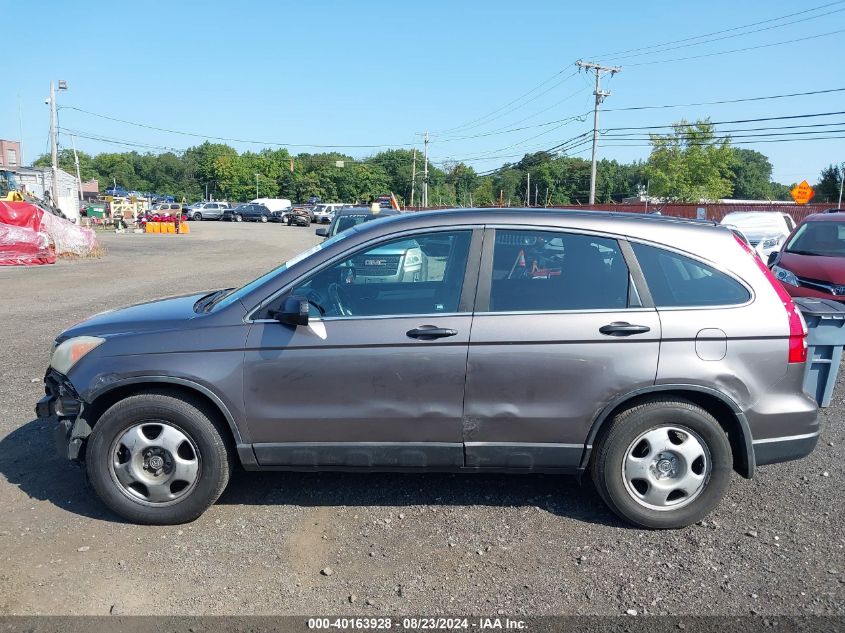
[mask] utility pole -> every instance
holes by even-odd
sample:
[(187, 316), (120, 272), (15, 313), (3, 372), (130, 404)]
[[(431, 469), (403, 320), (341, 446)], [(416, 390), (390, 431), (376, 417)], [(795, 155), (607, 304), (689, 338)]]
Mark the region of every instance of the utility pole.
[(18, 93), (19, 127), (19, 137), (20, 155), (18, 164), (21, 166), (26, 166), (24, 155), (23, 128), (22, 125), (22, 113), (21, 98), (20, 93)]
[(52, 189), (51, 194), (52, 198), (51, 202), (53, 206), (58, 206), (58, 143), (57, 120), (56, 94), (54, 81), (50, 82), (50, 117), (51, 158), (52, 172)]
[(410, 205), (412, 209), (414, 207), (415, 187), (415, 179), (416, 159), (416, 155), (417, 149), (416, 151), (416, 147), (413, 151), (412, 174), (411, 190), (410, 201)]
[(839, 199), (837, 209), (841, 209), (842, 204), (843, 192), (843, 186), (845, 183), (845, 162), (840, 167), (840, 186)]
[(534, 205), (535, 207), (538, 206), (538, 191), (539, 193), (538, 185), (539, 184), (535, 183), (535, 188)]
[(429, 139), (429, 135), (426, 130), (424, 138), (424, 170), (423, 193), (423, 197), (422, 206), (427, 207), (429, 206), (428, 191), (428, 158), (427, 158)]
[(526, 202), (526, 206), (530, 207), (530, 176), (530, 172), (527, 172), (526, 194), (525, 198)]
[(599, 111), (600, 106), (606, 97), (611, 95), (611, 91), (601, 91), (601, 77), (605, 74), (611, 74), (611, 76), (621, 71), (622, 67), (611, 67), (603, 66), (597, 63), (589, 62), (578, 60), (575, 65), (588, 71), (595, 71), (595, 88), (594, 93), (595, 97), (592, 151), (591, 178), (590, 184), (589, 205), (595, 204), (596, 177), (596, 168), (598, 137)]
[(259, 174), (257, 173), (255, 174), (256, 180), (256, 199), (260, 198), (259, 197)]
[(72, 146), (73, 148), (77, 179), (79, 198), (81, 202), (83, 200), (82, 181), (81, 182), (80, 166), (78, 156), (75, 145), (75, 137), (71, 135)]

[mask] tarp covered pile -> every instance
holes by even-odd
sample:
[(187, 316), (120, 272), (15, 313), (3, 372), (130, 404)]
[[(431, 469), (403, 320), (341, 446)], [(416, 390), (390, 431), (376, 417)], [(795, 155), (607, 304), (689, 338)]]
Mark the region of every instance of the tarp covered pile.
[(57, 256), (66, 255), (84, 256), (90, 254), (97, 246), (97, 241), (93, 230), (79, 226), (49, 213), (35, 205), (25, 202), (12, 202), (0, 201), (0, 265), (34, 265), (55, 263)]

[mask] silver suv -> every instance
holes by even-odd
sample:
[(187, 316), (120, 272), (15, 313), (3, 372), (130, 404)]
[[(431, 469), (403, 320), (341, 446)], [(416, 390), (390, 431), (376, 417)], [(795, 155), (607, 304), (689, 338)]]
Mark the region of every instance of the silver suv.
[(229, 209), (229, 205), (222, 202), (200, 202), (190, 205), (188, 215), (190, 219), (196, 221), (215, 219), (221, 219), (225, 211)]
[[(249, 470), (324, 469), (587, 474), (611, 509), (635, 525), (671, 529), (698, 521), (715, 507), (728, 489), (732, 469), (750, 479), (759, 465), (799, 458), (811, 452), (818, 440), (817, 404), (801, 389), (807, 353), (805, 323), (789, 297), (760, 260), (726, 227), (677, 219), (599, 212), (486, 209), (397, 215), (356, 225), (239, 289), (178, 297), (102, 313), (65, 331), (57, 339), (38, 415), (55, 417), (62, 455), (85, 462), (91, 484), (107, 505), (131, 521), (173, 524), (194, 519), (221, 495), (236, 460)], [(302, 387), (316, 374), (333, 387), (316, 396)]]

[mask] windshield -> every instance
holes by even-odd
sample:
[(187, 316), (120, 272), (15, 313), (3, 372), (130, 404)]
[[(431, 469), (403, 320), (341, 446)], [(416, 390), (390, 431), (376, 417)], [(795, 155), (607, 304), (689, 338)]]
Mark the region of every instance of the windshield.
[(210, 303), (204, 308), (208, 311), (215, 308), (222, 308), (241, 298), (296, 264), (310, 256), (350, 236), (351, 232), (334, 236), (298, 254), (280, 265), (241, 287), (222, 292)]
[(845, 222), (823, 221), (805, 223), (798, 229), (793, 237), (786, 246), (785, 251), (797, 254), (836, 257), (845, 257)]

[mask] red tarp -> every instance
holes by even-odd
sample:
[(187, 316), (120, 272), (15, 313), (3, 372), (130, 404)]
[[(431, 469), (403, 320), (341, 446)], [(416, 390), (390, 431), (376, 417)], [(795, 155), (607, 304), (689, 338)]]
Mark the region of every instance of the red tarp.
[(27, 202), (12, 202), (0, 201), (0, 265), (32, 265), (50, 263), (55, 263), (56, 255), (67, 254), (84, 255), (90, 253), (97, 245), (96, 237), (91, 229), (81, 227), (47, 212)]

